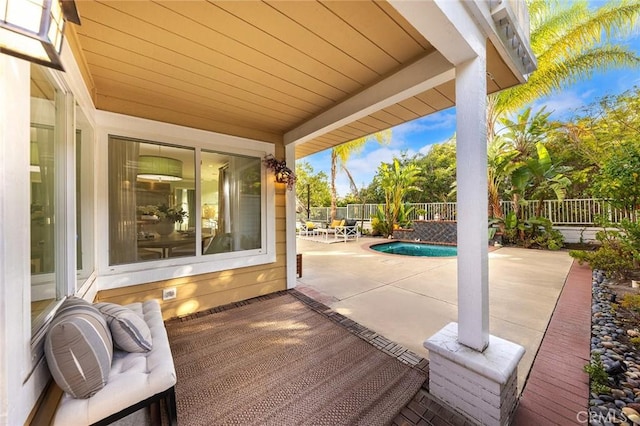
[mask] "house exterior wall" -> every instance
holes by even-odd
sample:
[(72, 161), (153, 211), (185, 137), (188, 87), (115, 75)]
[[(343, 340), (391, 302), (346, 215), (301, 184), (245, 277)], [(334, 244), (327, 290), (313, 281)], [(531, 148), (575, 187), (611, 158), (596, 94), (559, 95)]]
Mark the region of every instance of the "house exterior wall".
[[(164, 319), (179, 317), (231, 303), (286, 289), (286, 271), (287, 253), (285, 241), (285, 212), (284, 203), (285, 191), (284, 187), (278, 187), (276, 191), (276, 262), (268, 264), (227, 270), (151, 282), (143, 284), (98, 291), (95, 301), (124, 304), (151, 299), (159, 299)], [(163, 301), (162, 296), (163, 289), (176, 288), (176, 298), (171, 300)]]
[[(110, 130), (131, 130), (131, 116), (109, 117), (95, 109), (68, 44), (65, 44), (62, 56), (66, 72), (55, 75), (73, 97), (73, 102), (68, 102), (69, 107), (80, 106), (95, 129), (95, 189), (93, 197), (95, 212), (94, 246), (82, 249), (95, 252), (95, 270), (89, 279), (77, 288), (73, 278), (66, 285), (66, 293), (80, 296), (91, 301), (98, 299), (124, 303), (152, 298), (162, 299), (162, 288), (177, 287), (177, 298), (162, 305), (164, 317), (170, 318), (285, 289), (287, 285), (287, 253), (285, 225), (286, 187), (274, 182), (272, 175), (266, 172), (263, 178), (266, 216), (264, 254), (243, 258), (241, 254), (223, 261), (201, 258), (199, 264), (190, 264), (188, 259), (181, 259), (160, 268), (138, 264), (135, 273), (125, 270), (119, 272), (108, 266), (104, 230), (108, 225), (108, 198), (104, 185), (106, 181), (106, 136)], [(47, 328), (31, 330), (30, 216), (29, 142), (30, 135), (30, 63), (0, 53), (0, 184), (0, 331), (0, 425), (26, 424), (30, 422), (50, 378), (42, 348)], [(284, 158), (284, 145), (252, 141), (160, 123), (146, 122), (135, 123), (137, 136), (153, 138), (154, 134), (148, 128), (156, 128), (155, 135), (186, 134), (227, 142), (231, 153), (246, 146), (258, 152), (273, 153), (279, 158)], [(66, 256), (70, 262), (65, 267), (67, 276), (75, 277), (75, 256)], [(67, 238), (66, 252), (75, 253), (75, 238)], [(66, 194), (75, 194), (75, 181), (69, 177)], [(73, 226), (73, 212), (63, 218)], [(128, 282), (129, 276), (136, 276), (137, 282)]]

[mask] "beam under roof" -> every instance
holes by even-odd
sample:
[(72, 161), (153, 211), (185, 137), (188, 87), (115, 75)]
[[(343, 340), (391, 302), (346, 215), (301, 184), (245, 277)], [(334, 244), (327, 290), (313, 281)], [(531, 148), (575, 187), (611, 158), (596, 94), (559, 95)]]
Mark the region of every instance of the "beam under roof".
[(454, 78), (456, 73), (453, 66), (440, 52), (433, 52), (405, 67), (320, 114), (297, 127), (285, 133), (284, 138), (285, 145), (292, 144), (301, 144), (366, 116), (387, 107), (419, 94)]

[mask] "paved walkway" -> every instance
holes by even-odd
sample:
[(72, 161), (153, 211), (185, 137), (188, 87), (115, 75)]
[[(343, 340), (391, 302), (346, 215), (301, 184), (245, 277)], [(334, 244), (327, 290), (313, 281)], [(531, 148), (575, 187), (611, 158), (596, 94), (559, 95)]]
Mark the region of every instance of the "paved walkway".
[[(371, 329), (423, 357), (428, 358), (428, 352), (423, 346), (423, 341), (449, 323), (457, 320), (457, 267), (455, 258), (431, 258), (389, 255), (371, 251), (368, 247), (372, 242), (380, 242), (380, 239), (362, 238), (358, 241), (325, 244), (298, 239), (298, 252), (303, 254), (303, 275), (298, 280), (298, 290), (315, 292), (311, 296), (338, 312)], [(527, 350), (518, 370), (518, 387), (522, 389), (572, 263), (567, 253), (513, 248), (502, 248), (489, 254), (491, 334), (521, 344)]]
[(517, 409), (513, 426), (535, 426), (585, 424), (588, 416), (589, 378), (582, 367), (589, 362), (590, 354), (591, 300), (591, 285), (592, 277), (590, 267), (573, 264), (532, 368)]
[[(525, 345), (527, 353), (519, 367), (519, 390), (526, 383), (512, 424), (516, 426), (535, 426), (585, 424), (589, 398), (588, 376), (582, 369), (589, 359), (591, 314), (591, 269), (573, 262), (566, 254), (509, 248), (503, 248), (490, 254), (491, 333)], [(455, 279), (455, 259), (428, 259), (380, 256), (367, 250), (369, 243), (365, 241), (328, 246), (299, 241), (298, 249), (305, 257), (303, 278), (299, 280), (299, 290), (350, 318), (413, 350), (421, 356), (427, 356), (427, 351), (421, 347), (423, 338), (428, 336), (420, 325), (408, 322), (408, 311), (416, 312), (421, 321), (436, 321), (435, 329), (449, 322), (449, 318), (438, 318), (442, 311), (439, 305), (445, 300), (455, 305), (447, 296), (455, 297)], [(431, 397), (427, 382), (395, 420), (394, 425), (419, 425), (462, 424), (460, 418)], [(393, 295), (400, 290), (411, 291), (411, 302)], [(510, 323), (522, 335), (508, 335), (509, 327), (505, 328), (503, 322)], [(414, 340), (405, 340), (404, 335), (416, 333)], [(434, 314), (422, 315), (426, 306)], [(404, 333), (398, 333), (396, 327), (405, 327)], [(537, 303), (524, 299), (541, 299), (542, 303)], [(387, 315), (390, 310), (399, 315)], [(497, 304), (504, 304), (501, 311)]]

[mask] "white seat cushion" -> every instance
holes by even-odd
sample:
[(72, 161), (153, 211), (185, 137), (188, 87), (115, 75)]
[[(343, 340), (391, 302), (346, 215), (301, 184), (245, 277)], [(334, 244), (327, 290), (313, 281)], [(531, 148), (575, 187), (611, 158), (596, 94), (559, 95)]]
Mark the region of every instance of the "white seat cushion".
[(175, 369), (167, 335), (158, 301), (151, 300), (143, 303), (137, 303), (126, 306), (143, 317), (151, 332), (153, 347), (150, 352), (132, 353), (115, 350), (111, 369), (106, 386), (90, 398), (86, 399), (75, 399), (68, 394), (64, 393), (56, 412), (53, 425), (89, 425), (164, 391), (175, 385), (176, 381)]

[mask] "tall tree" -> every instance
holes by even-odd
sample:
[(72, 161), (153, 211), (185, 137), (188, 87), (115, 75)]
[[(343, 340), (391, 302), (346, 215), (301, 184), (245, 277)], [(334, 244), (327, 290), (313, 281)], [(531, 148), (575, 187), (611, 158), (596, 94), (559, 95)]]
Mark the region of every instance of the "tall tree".
[(433, 145), (429, 151), (424, 155), (419, 155), (414, 157), (414, 161), (422, 171), (422, 179), (416, 184), (421, 188), (421, 192), (413, 192), (407, 195), (407, 202), (445, 202), (450, 201), (455, 198), (450, 195), (452, 186), (456, 178), (456, 142), (454, 136), (451, 139), (443, 143)]
[(640, 141), (635, 141), (616, 148), (613, 155), (611, 155), (603, 166), (594, 180), (592, 190), (596, 196), (610, 199), (613, 206), (621, 209), (635, 222), (636, 218), (634, 213), (640, 206)]
[(330, 195), (328, 177), (326, 173), (322, 171), (316, 173), (311, 165), (307, 161), (296, 162), (296, 187), (297, 209), (298, 213), (305, 211), (305, 218), (309, 213), (307, 209), (309, 207), (326, 206), (330, 201), (331, 197)]
[(374, 140), (381, 144), (387, 144), (390, 142), (392, 133), (391, 128), (371, 135), (356, 139), (351, 141), (334, 147), (331, 152), (331, 205), (330, 214), (331, 220), (335, 219), (337, 208), (337, 198), (336, 179), (339, 165), (344, 169), (346, 169), (347, 162), (351, 155), (362, 150), (367, 142)]
[(537, 70), (530, 75), (527, 83), (511, 88), (490, 96), (487, 121), (488, 137), (490, 141), (495, 134), (494, 128), (499, 116), (516, 111), (536, 100), (592, 75), (594, 71), (618, 68), (640, 67), (640, 57), (623, 45), (621, 40), (636, 31), (637, 20), (640, 15), (640, 0), (613, 0), (597, 3), (598, 7), (590, 7), (591, 2), (584, 0), (569, 1), (531, 0), (528, 2), (531, 26), (531, 47), (537, 58)]

